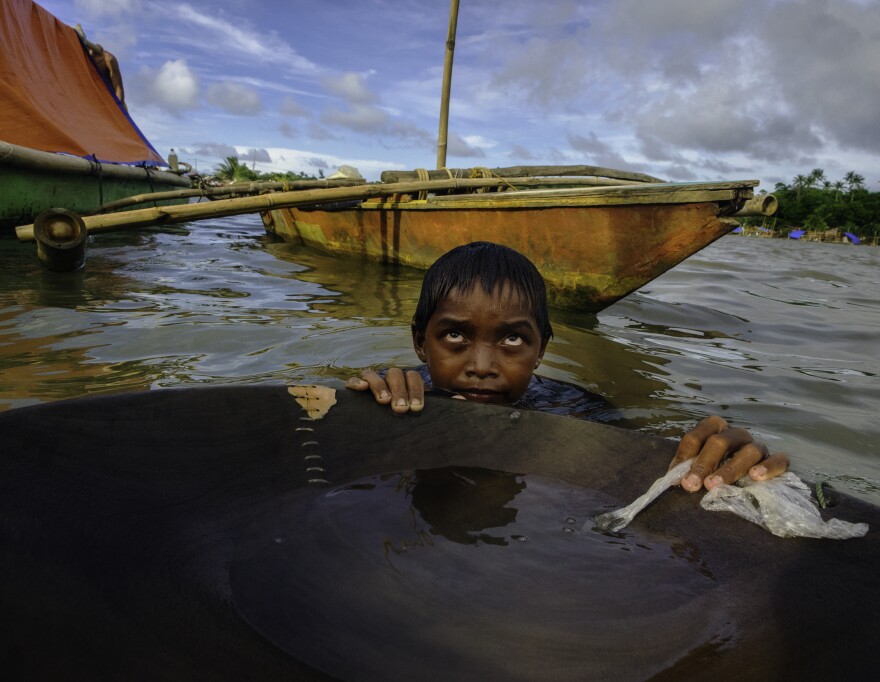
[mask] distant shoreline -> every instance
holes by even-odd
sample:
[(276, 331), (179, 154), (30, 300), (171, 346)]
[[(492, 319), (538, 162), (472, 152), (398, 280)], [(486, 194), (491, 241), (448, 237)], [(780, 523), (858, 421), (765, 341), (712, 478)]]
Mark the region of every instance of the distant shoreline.
[(880, 237), (859, 237), (859, 243), (853, 242), (837, 229), (829, 230), (822, 232), (807, 232), (800, 237), (793, 238), (788, 235), (797, 228), (792, 228), (780, 231), (752, 226), (743, 226), (739, 232), (731, 232), (726, 236), (747, 237), (762, 239), (777, 239), (791, 241), (800, 241), (859, 246), (880, 246)]

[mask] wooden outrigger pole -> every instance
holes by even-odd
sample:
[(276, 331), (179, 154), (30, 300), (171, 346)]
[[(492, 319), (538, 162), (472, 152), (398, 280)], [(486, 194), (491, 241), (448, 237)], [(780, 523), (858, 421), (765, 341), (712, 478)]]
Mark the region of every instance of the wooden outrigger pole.
[(444, 63), (444, 69), (441, 96), (441, 105), (438, 137), (437, 160), (437, 170), (446, 167), (446, 160), (448, 133), (448, 121), (452, 71), (459, 4), (459, 0), (451, 0), (450, 15)]

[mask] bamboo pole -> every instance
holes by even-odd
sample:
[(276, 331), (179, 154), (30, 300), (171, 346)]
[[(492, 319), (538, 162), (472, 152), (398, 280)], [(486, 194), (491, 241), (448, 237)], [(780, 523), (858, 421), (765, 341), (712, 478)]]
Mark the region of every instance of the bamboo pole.
[[(165, 225), (307, 205), (311, 206), (425, 192), (436, 192), (498, 187), (509, 188), (510, 180), (503, 178), (482, 178), (478, 179), (454, 179), (387, 184), (379, 183), (364, 186), (268, 193), (254, 197), (243, 197), (206, 203), (169, 206), (84, 217), (83, 221), (89, 234), (156, 225)], [(598, 197), (614, 198), (613, 203), (694, 203), (708, 201), (738, 201), (750, 197), (757, 180), (735, 182), (676, 184), (649, 184), (569, 188), (569, 195), (576, 198), (573, 193), (577, 192), (581, 198)], [(16, 235), (22, 241), (34, 241), (33, 224), (16, 227)], [(505, 193), (473, 195), (474, 200), (492, 197), (505, 198)]]
[(774, 195), (770, 194), (761, 194), (746, 201), (743, 206), (735, 215), (739, 217), (756, 216), (772, 216), (778, 211), (778, 201)]
[[(155, 225), (167, 225), (213, 218), (260, 212), (277, 208), (349, 201), (400, 194), (408, 194), (424, 191), (435, 191), (488, 188), (507, 185), (507, 181), (500, 178), (483, 179), (454, 179), (388, 184), (374, 184), (362, 186), (280, 192), (274, 192), (253, 197), (243, 197), (203, 203), (159, 207), (83, 217), (88, 234), (113, 231), (133, 227), (145, 227)], [(20, 241), (34, 241), (33, 224), (16, 227), (16, 235)]]
[(449, 22), (444, 63), (444, 68), (441, 92), (441, 105), (438, 137), (437, 160), (437, 170), (446, 167), (446, 160), (448, 137), (448, 121), (452, 71), (459, 4), (459, 0), (451, 0)]
[(266, 181), (262, 182), (240, 183), (215, 187), (209, 187), (185, 190), (147, 193), (128, 197), (112, 202), (106, 203), (88, 215), (118, 210), (130, 206), (153, 201), (164, 201), (181, 198), (208, 197), (215, 196), (255, 194), (266, 191), (285, 190), (294, 190), (356, 186), (366, 184), (363, 180), (342, 179), (336, 180)]
[[(566, 166), (524, 166), (502, 167), (484, 169), (480, 168), (448, 169), (454, 177), (472, 177), (486, 170), (492, 177), (519, 178), (526, 177), (593, 176), (649, 183), (661, 183), (666, 181), (641, 173), (588, 165), (568, 165)], [(415, 180), (419, 178), (419, 173), (415, 170), (392, 170), (381, 172), (381, 181), (390, 183)], [(429, 170), (427, 179), (431, 180), (447, 178), (450, 174), (443, 170)]]

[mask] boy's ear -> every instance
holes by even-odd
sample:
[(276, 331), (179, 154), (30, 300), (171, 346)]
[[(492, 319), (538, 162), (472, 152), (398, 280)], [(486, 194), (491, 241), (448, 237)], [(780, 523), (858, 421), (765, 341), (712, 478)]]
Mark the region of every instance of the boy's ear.
[(414, 349), (421, 362), (427, 362), (427, 357), (425, 351), (425, 334), (419, 331), (418, 330), (415, 325), (411, 325), (411, 329)]
[(549, 340), (549, 337), (542, 340), (540, 350), (536, 361), (535, 370), (540, 364), (543, 359)]

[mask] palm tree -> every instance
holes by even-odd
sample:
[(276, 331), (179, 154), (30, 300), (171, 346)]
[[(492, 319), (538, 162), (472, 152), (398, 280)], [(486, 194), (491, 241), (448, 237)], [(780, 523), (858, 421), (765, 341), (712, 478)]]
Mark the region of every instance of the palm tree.
[(220, 164), (216, 167), (215, 175), (220, 179), (229, 182), (234, 182), (241, 171), (242, 166), (238, 158), (234, 156), (229, 156)]
[(849, 190), (851, 191), (864, 188), (865, 177), (853, 171), (849, 171), (844, 177), (844, 181), (847, 185)]
[(806, 175), (799, 174), (794, 177), (793, 184), (795, 191), (797, 200), (800, 200), (801, 191), (809, 185), (809, 179)]
[(216, 168), (215, 175), (219, 178), (227, 182), (246, 182), (255, 180), (259, 178), (259, 173), (248, 168), (246, 164), (242, 164), (236, 156), (229, 156)]
[(850, 197), (850, 202), (852, 202), (854, 192), (859, 189), (864, 189), (864, 184), (865, 180), (864, 176), (853, 171), (848, 171), (845, 176), (844, 179), (848, 189)]
[(812, 187), (820, 185), (825, 179), (824, 169), (819, 168), (814, 168), (810, 173), (807, 179), (808, 186)]

